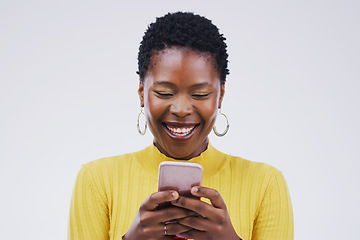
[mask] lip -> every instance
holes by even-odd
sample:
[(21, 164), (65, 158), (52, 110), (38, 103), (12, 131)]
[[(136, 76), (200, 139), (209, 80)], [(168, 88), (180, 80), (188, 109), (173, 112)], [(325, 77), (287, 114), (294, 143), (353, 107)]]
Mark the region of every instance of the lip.
[(171, 122), (163, 122), (162, 124), (166, 132), (170, 138), (176, 141), (183, 141), (187, 140), (193, 136), (198, 128), (200, 124), (198, 123), (189, 123)]

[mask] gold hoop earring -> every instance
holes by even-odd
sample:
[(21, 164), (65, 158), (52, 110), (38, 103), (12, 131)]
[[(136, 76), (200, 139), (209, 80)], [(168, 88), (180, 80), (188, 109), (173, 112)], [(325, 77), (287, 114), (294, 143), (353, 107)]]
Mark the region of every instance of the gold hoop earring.
[(221, 137), (225, 136), (229, 129), (229, 122), (227, 116), (221, 112), (221, 108), (219, 111), (219, 115), (221, 115), (225, 117), (227, 123), (226, 130), (225, 128), (224, 132), (221, 133), (217, 132), (216, 126), (214, 124), (213, 129), (213, 130), (216, 136)]
[(141, 108), (141, 110), (138, 116), (137, 121), (137, 129), (140, 135), (145, 135), (147, 128), (147, 122), (145, 119), (145, 124), (144, 131), (141, 131), (140, 126), (140, 116), (142, 115), (146, 116), (145, 115), (143, 111), (143, 108)]

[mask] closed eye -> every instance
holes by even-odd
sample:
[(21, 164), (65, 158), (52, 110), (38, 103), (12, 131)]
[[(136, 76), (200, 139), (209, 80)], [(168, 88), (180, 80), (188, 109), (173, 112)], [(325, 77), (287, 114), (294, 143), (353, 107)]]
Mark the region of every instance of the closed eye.
[(211, 93), (203, 93), (201, 94), (192, 94), (191, 96), (196, 99), (205, 99), (210, 96)]
[(173, 96), (173, 94), (168, 92), (166, 92), (154, 91), (154, 92), (158, 97), (163, 98), (169, 98)]

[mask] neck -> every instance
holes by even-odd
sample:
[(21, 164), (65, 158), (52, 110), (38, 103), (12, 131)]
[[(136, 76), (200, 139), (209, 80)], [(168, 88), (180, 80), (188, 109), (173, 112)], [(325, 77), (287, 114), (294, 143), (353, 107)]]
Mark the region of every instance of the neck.
[(206, 138), (203, 143), (198, 146), (194, 152), (187, 156), (178, 158), (179, 157), (175, 157), (168, 153), (156, 140), (155, 138), (154, 142), (154, 146), (162, 153), (166, 156), (170, 158), (172, 158), (178, 160), (189, 160), (193, 158), (198, 156), (207, 149), (208, 143), (208, 138)]

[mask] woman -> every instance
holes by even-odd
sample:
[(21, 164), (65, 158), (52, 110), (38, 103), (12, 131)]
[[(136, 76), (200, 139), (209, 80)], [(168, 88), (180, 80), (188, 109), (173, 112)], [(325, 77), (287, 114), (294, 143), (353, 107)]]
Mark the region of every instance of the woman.
[[(213, 128), (225, 93), (225, 82), (228, 71), (225, 39), (208, 19), (194, 14), (177, 12), (163, 16), (150, 25), (142, 40), (138, 57), (140, 82), (138, 92), (141, 106), (144, 110), (148, 125), (154, 137), (154, 144), (139, 152), (97, 160), (83, 166), (78, 176), (72, 197), (69, 226), (69, 239), (123, 239), (127, 240), (156, 239), (173, 239), (174, 235), (194, 239), (293, 239), (293, 220), (291, 203), (286, 184), (281, 172), (266, 164), (252, 162), (219, 152), (208, 143), (208, 135)], [(171, 161), (184, 161), (200, 163), (204, 167), (203, 186), (192, 187), (191, 193), (195, 196), (200, 197), (205, 201), (180, 196), (176, 191), (157, 191), (158, 165), (164, 160)], [(158, 210), (157, 206), (164, 202), (171, 202), (172, 207)]]

